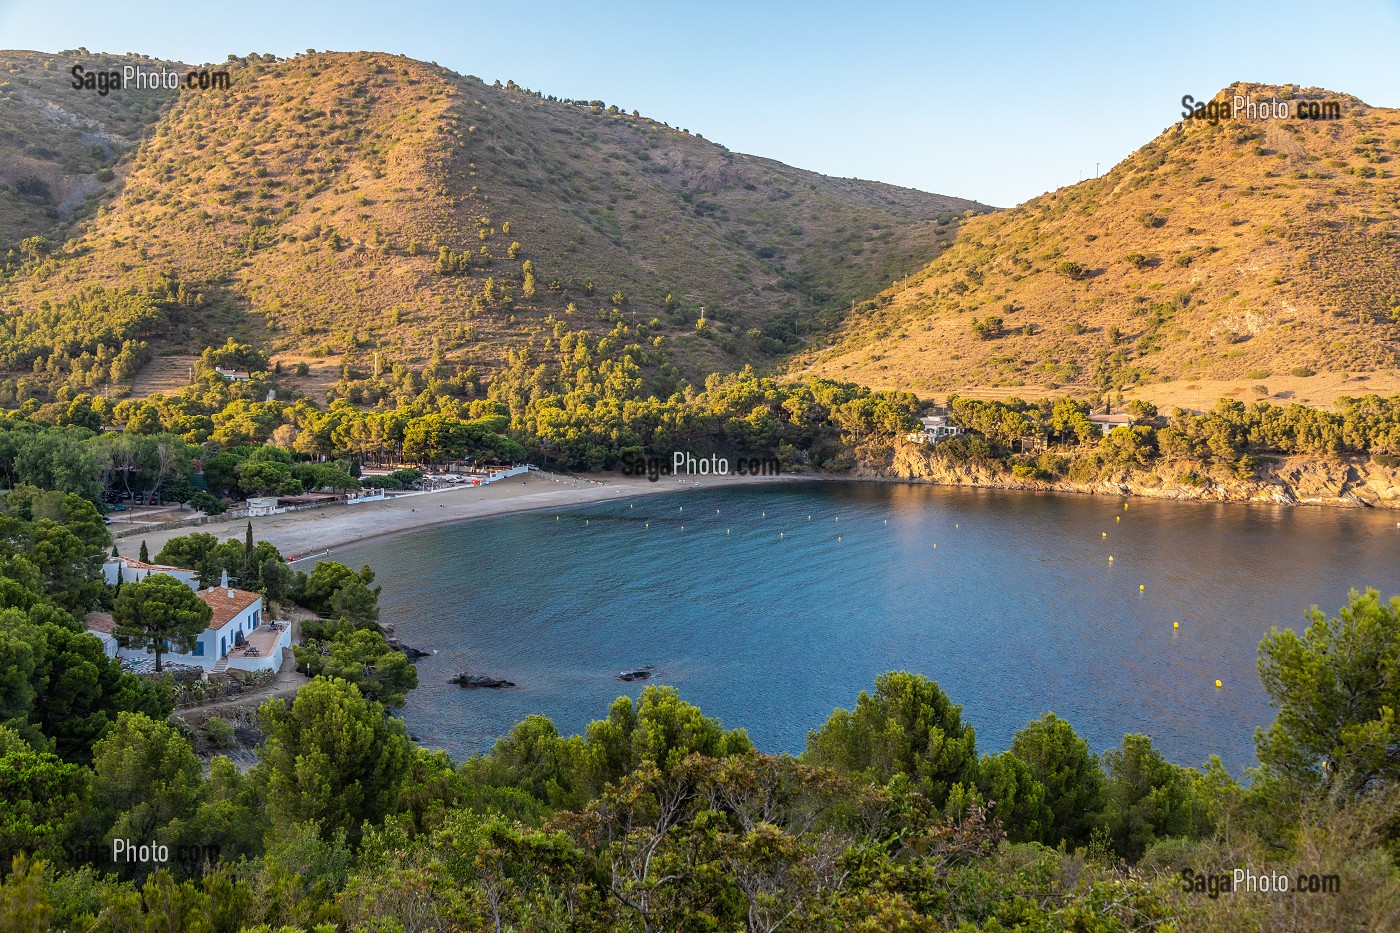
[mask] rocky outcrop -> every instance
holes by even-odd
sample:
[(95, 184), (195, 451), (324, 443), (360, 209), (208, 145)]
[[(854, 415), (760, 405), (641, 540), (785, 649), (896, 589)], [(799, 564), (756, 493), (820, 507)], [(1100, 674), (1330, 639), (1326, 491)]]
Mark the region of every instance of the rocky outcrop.
[(516, 687), (515, 683), (507, 680), (481, 675), (463, 673), (452, 678), (449, 682), (465, 688), (505, 689)]
[(1255, 502), (1400, 509), (1400, 469), (1385, 466), (1367, 458), (1341, 458), (1289, 457), (1263, 460), (1254, 478), (1243, 479), (1220, 472), (1213, 473), (1199, 463), (1158, 462), (1151, 470), (1117, 470), (1088, 482), (1061, 478), (1052, 481), (1016, 476), (993, 461), (950, 462), (933, 456), (927, 447), (902, 443), (882, 459), (864, 459), (856, 472), (860, 476), (947, 485), (1066, 492), (1095, 495), (1133, 496), (1179, 500)]

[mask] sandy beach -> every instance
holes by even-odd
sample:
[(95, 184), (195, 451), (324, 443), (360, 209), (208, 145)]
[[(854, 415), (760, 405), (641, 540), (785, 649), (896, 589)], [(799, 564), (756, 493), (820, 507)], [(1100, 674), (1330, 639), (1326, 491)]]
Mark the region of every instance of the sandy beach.
[[(601, 480), (539, 472), (478, 487), (467, 486), (355, 505), (336, 505), (321, 509), (213, 523), (198, 527), (153, 527), (150, 531), (122, 537), (117, 543), (122, 555), (135, 556), (143, 540), (154, 557), (170, 538), (197, 532), (213, 533), (221, 539), (243, 537), (246, 520), (252, 523), (254, 539), (270, 542), (288, 559), (314, 555), (368, 539), (407, 532), (434, 525), (540, 509), (561, 508), (639, 495), (682, 491), (697, 488), (672, 477), (653, 482), (641, 477), (610, 477)], [(802, 477), (713, 476), (702, 478), (700, 489), (788, 481)]]

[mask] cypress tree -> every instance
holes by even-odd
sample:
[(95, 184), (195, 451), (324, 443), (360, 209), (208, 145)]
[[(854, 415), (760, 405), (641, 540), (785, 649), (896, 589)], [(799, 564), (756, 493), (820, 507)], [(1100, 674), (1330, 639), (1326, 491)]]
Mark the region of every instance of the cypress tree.
[(139, 554), (139, 560), (145, 563), (149, 563), (149, 554), (146, 541), (143, 539), (140, 545)]

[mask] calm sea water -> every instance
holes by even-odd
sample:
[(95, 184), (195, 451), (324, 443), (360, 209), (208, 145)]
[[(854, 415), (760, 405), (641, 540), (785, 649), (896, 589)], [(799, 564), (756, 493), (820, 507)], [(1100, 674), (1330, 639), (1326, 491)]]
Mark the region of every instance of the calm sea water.
[[(905, 668), (939, 681), (977, 730), (979, 750), (1001, 750), (1023, 724), (1049, 710), (1069, 720), (1096, 750), (1117, 744), (1125, 732), (1147, 733), (1175, 762), (1194, 765), (1217, 753), (1236, 773), (1253, 763), (1253, 730), (1274, 718), (1255, 668), (1258, 641), (1273, 625), (1299, 627), (1309, 605), (1335, 612), (1353, 586), (1400, 592), (1397, 515), (1370, 511), (1142, 501), (1033, 494), (906, 485), (813, 483), (717, 490), (699, 488), (554, 512), (533, 513), (435, 528), (338, 550), (333, 559), (377, 569), (384, 616), (408, 644), (440, 653), (418, 662), (420, 685), (402, 715), (419, 740), (461, 758), (483, 750), (528, 714), (545, 714), (567, 735), (604, 716), (613, 698), (643, 689), (615, 678), (620, 671), (654, 664), (657, 678), (729, 726), (744, 726), (761, 750), (797, 752), (835, 707), (850, 707), (881, 671)], [(516, 681), (516, 690), (465, 690), (447, 683), (462, 670)]]

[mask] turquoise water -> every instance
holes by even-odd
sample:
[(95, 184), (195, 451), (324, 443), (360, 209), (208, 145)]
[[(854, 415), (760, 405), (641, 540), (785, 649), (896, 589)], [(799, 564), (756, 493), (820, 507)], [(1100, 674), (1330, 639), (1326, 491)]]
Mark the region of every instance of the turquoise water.
[[(619, 671), (655, 664), (656, 679), (731, 726), (744, 726), (761, 750), (797, 752), (835, 707), (849, 707), (883, 670), (908, 669), (939, 681), (976, 728), (981, 751), (1005, 749), (1017, 729), (1049, 709), (1070, 720), (1096, 750), (1117, 744), (1125, 732), (1148, 733), (1173, 761), (1193, 765), (1216, 753), (1236, 772), (1253, 763), (1253, 729), (1273, 719), (1256, 671), (1256, 646), (1272, 625), (1299, 627), (1309, 605), (1335, 612), (1353, 586), (1400, 592), (1397, 515), (1372, 511), (1141, 501), (974, 490), (907, 485), (816, 482), (719, 490), (699, 488), (554, 512), (532, 513), (434, 528), (338, 550), (333, 558), (355, 566), (370, 562), (383, 585), (382, 614), (408, 644), (439, 653), (418, 663), (420, 681), (402, 714), (413, 735), (460, 758), (483, 750), (527, 714), (547, 714), (565, 734), (579, 731), (621, 694), (637, 695), (645, 684), (617, 681)], [(464, 690), (447, 682), (462, 670), (516, 681), (515, 690)]]

